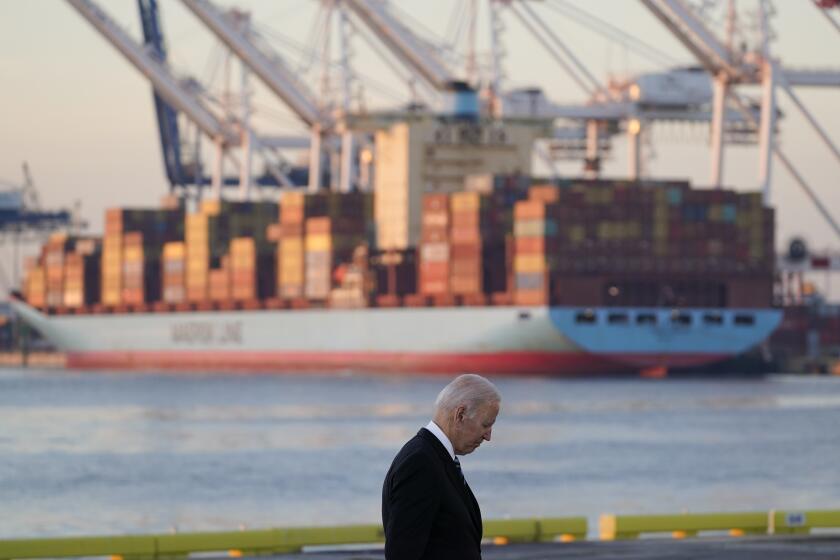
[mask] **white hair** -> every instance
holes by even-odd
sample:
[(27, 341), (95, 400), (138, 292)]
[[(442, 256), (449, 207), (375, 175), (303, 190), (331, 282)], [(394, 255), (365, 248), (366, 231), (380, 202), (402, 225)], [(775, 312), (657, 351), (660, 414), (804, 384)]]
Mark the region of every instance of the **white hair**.
[(480, 375), (472, 374), (463, 374), (456, 378), (440, 391), (435, 402), (435, 411), (449, 413), (463, 404), (466, 408), (467, 417), (473, 417), (482, 404), (490, 402), (501, 403), (501, 394), (493, 383)]

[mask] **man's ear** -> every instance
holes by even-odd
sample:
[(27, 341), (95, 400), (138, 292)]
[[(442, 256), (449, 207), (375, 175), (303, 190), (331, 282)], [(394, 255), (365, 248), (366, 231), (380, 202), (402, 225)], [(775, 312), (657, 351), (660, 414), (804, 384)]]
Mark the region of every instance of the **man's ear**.
[(457, 422), (461, 422), (465, 419), (466, 413), (466, 406), (464, 405), (460, 405), (456, 408), (455, 415), (455, 419)]

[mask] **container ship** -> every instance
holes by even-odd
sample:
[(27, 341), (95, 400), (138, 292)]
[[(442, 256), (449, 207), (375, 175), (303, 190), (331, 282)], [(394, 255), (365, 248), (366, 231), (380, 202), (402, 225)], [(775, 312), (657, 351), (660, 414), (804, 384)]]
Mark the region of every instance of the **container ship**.
[(534, 122), (454, 121), (431, 116), (390, 124), (375, 132), (376, 166), (371, 192), (285, 192), (274, 202), (203, 201), (192, 209), (173, 199), (154, 209), (110, 209), (102, 238), (55, 234), (29, 264), (24, 286), (12, 303), (19, 315), (67, 355), (67, 366), (80, 368), (287, 371), (479, 372), (483, 373), (573, 375), (652, 371), (709, 364), (743, 353), (766, 339), (781, 321), (781, 311), (774, 308), (774, 213), (757, 193), (692, 188), (686, 181), (539, 179), (530, 174), (531, 143), (538, 134)]

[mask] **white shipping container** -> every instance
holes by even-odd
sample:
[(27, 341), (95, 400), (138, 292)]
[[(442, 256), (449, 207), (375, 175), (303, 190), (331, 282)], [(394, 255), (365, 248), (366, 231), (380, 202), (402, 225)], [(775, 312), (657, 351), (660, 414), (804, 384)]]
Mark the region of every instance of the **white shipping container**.
[(448, 261), (450, 256), (450, 249), (449, 244), (444, 242), (445, 243), (427, 243), (421, 246), (421, 261), (434, 262)]

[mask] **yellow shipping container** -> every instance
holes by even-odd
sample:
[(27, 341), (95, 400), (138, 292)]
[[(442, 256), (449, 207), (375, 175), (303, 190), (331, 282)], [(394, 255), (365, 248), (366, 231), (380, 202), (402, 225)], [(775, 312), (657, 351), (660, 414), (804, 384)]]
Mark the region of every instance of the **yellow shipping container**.
[(103, 267), (118, 266), (122, 259), (120, 253), (109, 252), (102, 255), (101, 262)]
[(519, 273), (540, 272), (546, 271), (549, 268), (547, 258), (543, 255), (516, 255), (514, 259), (514, 270)]
[(304, 250), (304, 245), (303, 238), (290, 238), (286, 239), (282, 239), (280, 243), (280, 252), (283, 259), (289, 258), (302, 257)]
[(125, 247), (123, 254), (123, 261), (125, 262), (142, 261), (144, 256), (142, 247)]
[(480, 209), (481, 195), (477, 192), (454, 192), (450, 198), (452, 212), (469, 211), (474, 211)]
[(287, 263), (290, 265), (294, 264), (303, 266), (302, 265), (305, 259), (304, 254), (301, 252), (291, 253), (293, 252), (283, 252), (280, 259), (283, 263)]
[(118, 305), (121, 301), (121, 290), (118, 288), (111, 288), (107, 289), (102, 289), (102, 303), (106, 305)]
[(186, 254), (186, 246), (184, 242), (168, 242), (163, 245), (163, 258), (166, 260), (176, 260), (183, 259)]
[(230, 246), (231, 253), (248, 254), (255, 254), (256, 251), (255, 246), (254, 239), (250, 237), (239, 237), (231, 239)]
[(305, 193), (299, 192), (283, 192), (281, 202), (282, 206), (291, 207), (298, 207), (304, 205)]
[(202, 201), (200, 208), (200, 212), (204, 215), (209, 216), (214, 216), (220, 214), (221, 210), (221, 200), (217, 199), (210, 200), (206, 200)]
[(303, 268), (293, 269), (284, 269), (286, 268), (280, 270), (280, 284), (286, 286), (301, 286), (304, 282), (304, 273)]
[(306, 275), (303, 269), (297, 270), (281, 270), (278, 279), (279, 286), (284, 286), (303, 285), (306, 277)]
[(188, 261), (186, 268), (186, 273), (191, 276), (205, 274), (209, 269), (209, 264), (205, 261)]
[(305, 248), (307, 252), (328, 251), (332, 250), (332, 237), (328, 234), (317, 234), (313, 235), (306, 235)]

